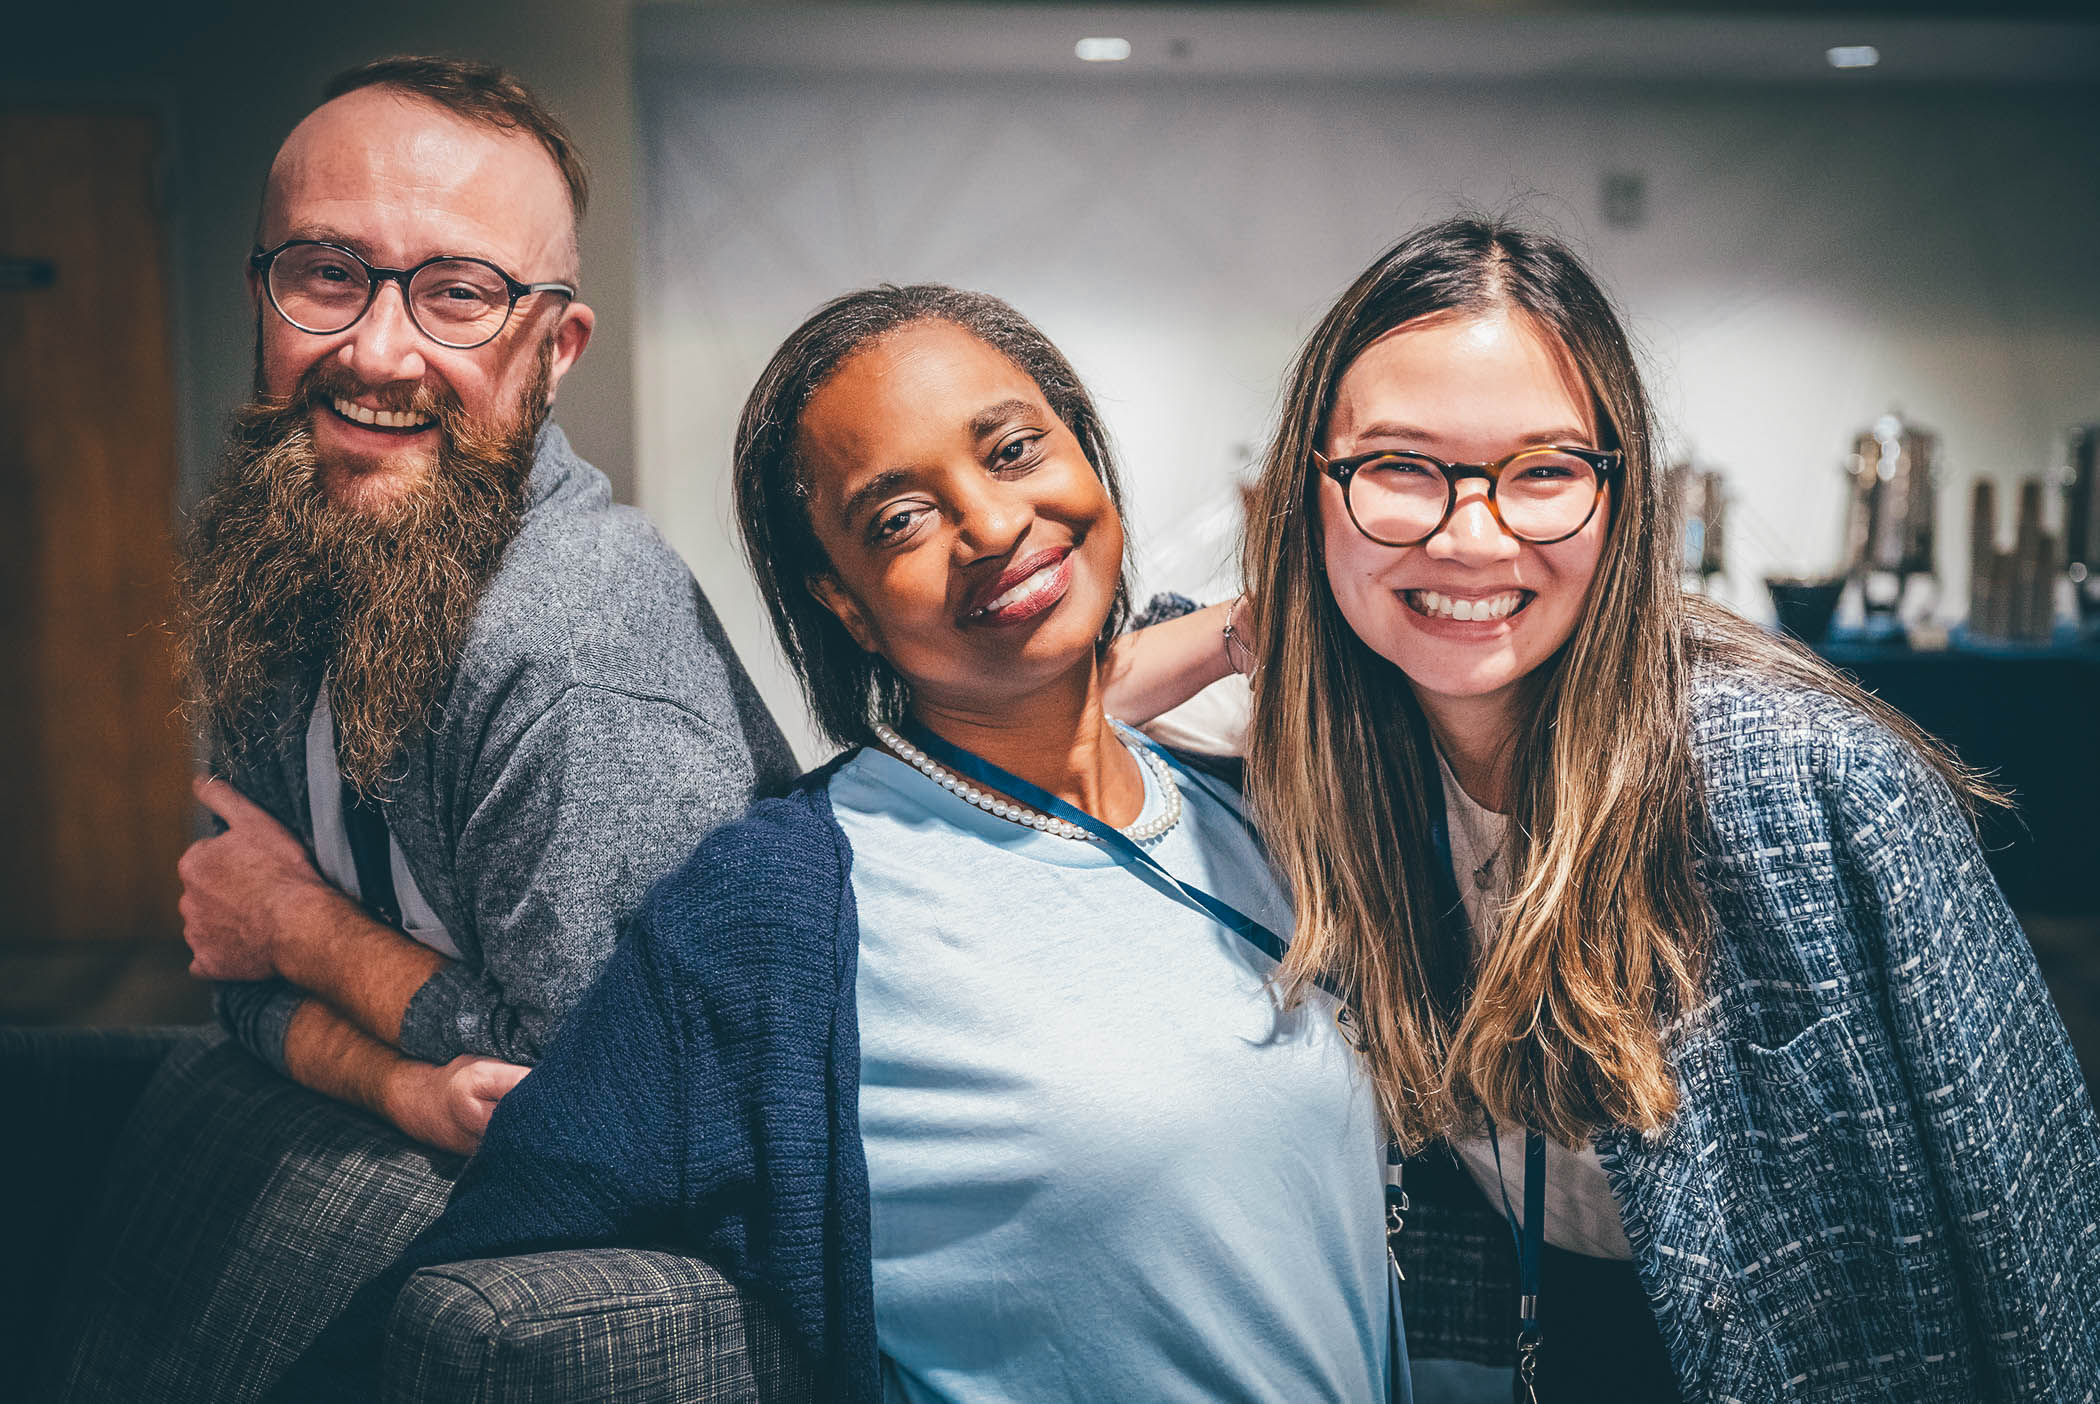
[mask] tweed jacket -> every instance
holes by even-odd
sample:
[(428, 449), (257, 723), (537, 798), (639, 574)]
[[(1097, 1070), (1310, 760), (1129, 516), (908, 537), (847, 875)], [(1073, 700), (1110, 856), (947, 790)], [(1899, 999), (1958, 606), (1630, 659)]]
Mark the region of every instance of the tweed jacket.
[[(1719, 926), (1706, 1001), (1666, 1032), (1681, 1094), (1680, 1114), (1659, 1138), (1612, 1131), (1596, 1141), (1638, 1268), (1687, 1401), (2089, 1401), (2100, 1395), (2100, 1144), (2087, 1091), (2028, 946), (1945, 783), (1895, 736), (1830, 695), (1757, 677), (1704, 676), (1694, 689), (1693, 728), (1707, 823), (1700, 869)], [(1413, 1355), (1506, 1363), (1512, 1351), (1514, 1296), (1510, 1231), (1477, 1195), (1421, 1200), (1403, 1238), (1404, 1307)]]

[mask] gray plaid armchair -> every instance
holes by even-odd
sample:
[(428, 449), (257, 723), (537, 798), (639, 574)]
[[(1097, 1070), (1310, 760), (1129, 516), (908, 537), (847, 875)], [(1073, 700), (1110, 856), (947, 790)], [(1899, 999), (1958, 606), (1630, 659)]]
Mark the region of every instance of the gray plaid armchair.
[[(239, 1401), (258, 1397), (346, 1301), (437, 1215), (463, 1161), (413, 1144), (378, 1122), (290, 1084), (212, 1031), (0, 1031), (0, 1122), (14, 1147), (0, 1204), (7, 1246), (0, 1340), (39, 1399), (74, 1401)], [(774, 1323), (706, 1264), (674, 1254), (615, 1247), (454, 1264), (416, 1274), (398, 1300), (388, 1333), (384, 1397), (390, 1401), (789, 1401), (813, 1396), (807, 1369), (786, 1350)]]

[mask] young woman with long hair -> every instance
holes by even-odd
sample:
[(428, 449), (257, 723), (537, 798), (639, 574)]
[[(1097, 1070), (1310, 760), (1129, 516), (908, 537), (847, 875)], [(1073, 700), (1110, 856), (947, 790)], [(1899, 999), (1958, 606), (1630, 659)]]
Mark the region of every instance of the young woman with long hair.
[(747, 401), (735, 450), (738, 522), (783, 647), (838, 758), (712, 837), (665, 883), (541, 1064), (506, 1098), (443, 1217), (305, 1366), (302, 1388), (349, 1361), (373, 1370), (384, 1303), (413, 1266), (557, 1246), (646, 1241), (701, 1255), (774, 1311), (825, 1400), (1386, 1400), (1408, 1393), (1386, 1237), (1386, 1150), (1376, 1100), (1324, 994), (1285, 1008), (1270, 986), (1291, 915), (1232, 794), (1180, 767), (1103, 714), (1103, 658), (1126, 612), (1119, 491), (1105, 432), (1084, 387), (1042, 333), (996, 298), (934, 286), (876, 288), (832, 301), (785, 341)]
[(1542, 1399), (2089, 1400), (2100, 1387), (2100, 1161), (2090, 1100), (2024, 938), (1985, 865), (1967, 812), (1998, 797), (1913, 725), (1801, 649), (1679, 588), (1677, 529), (1663, 503), (1654, 421), (1625, 331), (1595, 279), (1554, 239), (1463, 218), (1415, 232), (1380, 257), (1329, 310), (1300, 354), (1250, 514), (1238, 634), (1252, 643), (1247, 793), (1298, 916), (1285, 982), (1326, 979), (1353, 1005), (1388, 1127), (1408, 1150), (1413, 1216), (1399, 1239), (1414, 1354), (1517, 1364)]

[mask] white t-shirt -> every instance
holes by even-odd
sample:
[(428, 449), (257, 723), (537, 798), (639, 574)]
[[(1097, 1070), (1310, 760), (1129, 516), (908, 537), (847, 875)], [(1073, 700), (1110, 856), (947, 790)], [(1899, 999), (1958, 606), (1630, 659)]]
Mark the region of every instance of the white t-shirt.
[[(324, 678), (310, 716), (306, 740), (308, 795), (316, 867), (334, 886), (354, 898), (362, 899), (353, 850), (345, 830), (341, 807), (341, 778), (336, 755), (329, 685)], [(419, 889), (398, 842), (388, 830), (389, 863), (404, 933), (452, 960), (462, 958), (458, 946)]]
[[(1509, 817), (1486, 810), (1464, 792), (1439, 751), (1438, 756), (1455, 877), (1473, 935), (1476, 957), (1499, 937), (1499, 912), (1514, 887), (1505, 854)], [(1594, 1257), (1630, 1262), (1633, 1254), (1624, 1233), (1617, 1204), (1593, 1145), (1570, 1151), (1549, 1139), (1546, 1144), (1545, 1241), (1557, 1248)], [(1511, 1209), (1523, 1212), (1525, 1175), (1523, 1127), (1497, 1127), (1492, 1143), (1487, 1135), (1453, 1141), (1453, 1148), (1492, 1205), (1501, 1208), (1505, 1192)]]

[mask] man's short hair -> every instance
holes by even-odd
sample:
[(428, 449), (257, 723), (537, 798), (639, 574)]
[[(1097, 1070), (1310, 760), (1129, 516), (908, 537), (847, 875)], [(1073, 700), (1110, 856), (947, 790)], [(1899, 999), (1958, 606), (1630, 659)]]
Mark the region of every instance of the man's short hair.
[(550, 109), (518, 78), (495, 64), (438, 56), (404, 55), (383, 58), (348, 69), (329, 80), (323, 91), (323, 102), (368, 87), (387, 87), (424, 99), (466, 120), (507, 131), (523, 131), (537, 140), (552, 158), (566, 187), (575, 220), (582, 221), (588, 202), (588, 174), (571, 134)]

